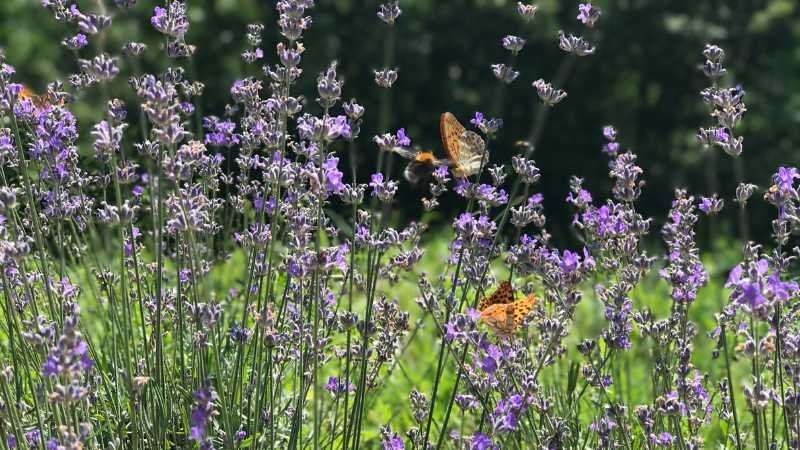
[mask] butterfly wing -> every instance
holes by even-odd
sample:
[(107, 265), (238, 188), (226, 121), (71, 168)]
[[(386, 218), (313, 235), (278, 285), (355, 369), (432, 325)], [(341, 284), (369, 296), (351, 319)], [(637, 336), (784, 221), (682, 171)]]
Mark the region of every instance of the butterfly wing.
[(38, 96), (35, 92), (26, 85), (23, 85), (19, 95), (20, 98), (25, 99), (33, 98)]
[(479, 311), (483, 311), (490, 306), (498, 304), (508, 304), (513, 302), (513, 297), (514, 293), (510, 282), (504, 280), (492, 294), (482, 299), (479, 304), (478, 309)]
[(40, 95), (36, 94), (33, 90), (24, 84), (20, 92), (19, 97), (24, 100), (29, 99), (36, 108), (40, 110), (43, 110), (50, 106), (64, 106), (64, 99), (59, 100), (50, 90), (44, 94)]
[(45, 97), (41, 95), (36, 94), (33, 90), (24, 84), (19, 94), (19, 98), (23, 100), (30, 100), (33, 105), (38, 109), (42, 109), (46, 104)]
[(515, 330), (514, 312), (515, 308), (513, 303), (509, 303), (507, 304), (497, 304), (491, 305), (481, 311), (480, 318), (484, 323), (496, 333), (507, 336), (511, 335)]
[(459, 142), (462, 135), (466, 130), (452, 113), (446, 112), (440, 116), (440, 132), (443, 146), (448, 156), (456, 167), (459, 166), (461, 157), (460, 152), (461, 146)]
[(486, 163), (488, 159), (488, 153), (483, 139), (475, 132), (464, 130), (458, 141), (459, 145), (459, 153), (461, 157), (459, 162), (460, 176), (467, 177), (478, 173), (482, 165)]
[(518, 300), (513, 303), (514, 308), (513, 315), (513, 328), (516, 329), (530, 312), (532, 308), (535, 303), (535, 295), (532, 293), (524, 298)]

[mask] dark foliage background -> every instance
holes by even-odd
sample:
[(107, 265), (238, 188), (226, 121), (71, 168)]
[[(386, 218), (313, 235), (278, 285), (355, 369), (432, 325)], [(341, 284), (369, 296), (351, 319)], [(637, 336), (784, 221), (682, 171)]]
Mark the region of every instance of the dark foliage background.
[[(400, 3), (404, 11), (395, 28), (392, 45), (386, 26), (376, 18), (377, 0), (318, 0), (312, 12), (314, 23), (306, 35), (305, 74), (301, 88), (313, 102), (316, 74), (335, 58), (346, 81), (344, 98), (355, 97), (368, 108), (357, 151), (360, 174), (366, 179), (378, 154), (370, 136), (404, 126), (415, 143), (441, 153), (438, 134), (438, 115), (451, 110), (465, 123), (476, 110), (505, 120), (505, 126), (492, 149), (493, 162), (509, 162), (516, 140), (536, 137), (534, 122), (541, 105), (530, 84), (534, 79), (558, 80), (570, 96), (549, 113), (539, 135), (534, 156), (543, 173), (541, 185), (552, 232), (558, 240), (567, 240), (570, 209), (563, 206), (570, 175), (585, 177), (589, 188), (596, 193), (609, 192), (606, 158), (600, 153), (602, 125), (615, 124), (624, 148), (636, 149), (648, 184), (641, 199), (643, 212), (659, 219), (668, 210), (673, 187), (686, 187), (696, 194), (718, 192), (730, 204), (735, 187), (734, 164), (719, 151), (705, 152), (696, 144), (695, 131), (710, 121), (698, 94), (706, 81), (699, 68), (703, 46), (712, 41), (727, 50), (728, 79), (745, 86), (748, 110), (741, 132), (745, 139), (740, 169), (747, 181), (765, 187), (778, 165), (800, 164), (795, 144), (800, 136), (800, 77), (800, 7), (795, 0), (629, 0), (593, 2), (605, 12), (589, 38), (599, 46), (596, 55), (567, 61), (557, 45), (557, 30), (585, 32), (575, 18), (578, 2), (542, 0), (536, 20), (525, 24), (516, 14), (514, 0), (405, 0)], [(186, 40), (199, 48), (193, 59), (183, 63), (190, 78), (202, 80), (207, 87), (202, 106), (203, 114), (223, 114), (231, 82), (244, 76), (263, 76), (256, 66), (244, 65), (239, 54), (245, 47), (245, 28), (248, 23), (263, 23), (268, 27), (264, 45), (266, 63), (272, 63), (277, 35), (273, 2), (258, 0), (190, 0), (191, 27)], [(69, 28), (53, 21), (36, 0), (3, 0), (0, 4), (0, 44), (22, 80), (41, 92), (52, 79), (63, 79), (77, 69), (74, 56), (59, 44)], [(96, 44), (115, 54), (129, 40), (146, 42), (150, 48), (140, 61), (146, 73), (165, 69), (158, 34), (148, 23), (153, 7), (161, 2), (140, 0), (132, 11), (117, 10), (111, 0), (78, 1), (81, 9), (108, 9), (116, 21), (107, 42)], [(502, 36), (515, 33), (529, 41), (514, 65), (522, 74), (510, 87), (502, 86), (492, 75), (488, 65), (510, 61), (500, 42)], [(74, 107), (82, 127), (85, 156), (91, 156), (89, 129), (102, 113), (99, 87), (80, 94)], [(396, 205), (398, 216), (417, 218), (421, 213), (421, 191), (405, 186)], [(400, 69), (399, 81), (388, 95), (373, 83), (373, 71), (392, 61)], [(124, 81), (135, 69), (128, 60), (121, 60), (124, 77), (117, 77), (113, 93), (133, 106), (133, 94)], [(755, 233), (769, 232), (764, 203), (755, 200), (751, 226)], [(440, 218), (430, 218), (434, 224), (446, 224), (449, 210), (445, 200)], [(733, 222), (734, 208), (729, 208), (725, 220)], [(394, 171), (399, 175), (401, 162), (395, 160)], [(132, 125), (129, 138), (134, 139), (137, 127)]]

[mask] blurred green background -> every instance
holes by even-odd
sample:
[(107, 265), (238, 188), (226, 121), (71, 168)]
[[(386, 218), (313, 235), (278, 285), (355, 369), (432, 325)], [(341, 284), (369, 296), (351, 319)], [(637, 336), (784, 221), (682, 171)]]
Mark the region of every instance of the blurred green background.
[[(508, 162), (515, 151), (512, 142), (530, 137), (540, 103), (530, 83), (540, 77), (552, 82), (560, 71), (568, 98), (549, 112), (534, 155), (543, 175), (538, 187), (544, 195), (550, 230), (561, 244), (571, 244), (567, 226), (572, 211), (564, 205), (570, 175), (584, 176), (596, 199), (608, 194), (607, 160), (601, 153), (601, 126), (612, 123), (618, 128), (621, 144), (638, 152), (647, 185), (639, 204), (646, 214), (660, 219), (667, 212), (674, 187), (685, 187), (697, 195), (718, 192), (730, 204), (736, 184), (731, 160), (720, 151), (704, 152), (694, 138), (698, 127), (712, 124), (698, 93), (708, 84), (700, 69), (703, 46), (711, 41), (726, 49), (729, 74), (724, 83), (744, 85), (748, 110), (740, 132), (745, 137), (743, 158), (744, 178), (764, 188), (778, 165), (798, 165), (795, 143), (800, 137), (800, 7), (795, 0), (626, 0), (593, 2), (605, 12), (592, 31), (575, 21), (578, 1), (542, 0), (536, 20), (526, 23), (515, 13), (516, 0), (401, 0), (403, 12), (395, 28), (393, 65), (399, 67), (399, 79), (391, 93), (387, 117), (380, 119), (382, 93), (373, 81), (373, 70), (384, 66), (388, 27), (376, 18), (378, 0), (318, 0), (311, 12), (314, 22), (305, 37), (304, 77), (296, 92), (305, 94), (312, 114), (320, 108), (314, 103), (316, 75), (334, 59), (339, 61), (339, 73), (345, 80), (344, 98), (356, 97), (368, 109), (357, 149), (359, 172), (365, 178), (374, 168), (378, 152), (370, 137), (404, 126), (415, 143), (442, 154), (438, 134), (438, 115), (451, 110), (465, 123), (476, 110), (505, 120), (505, 126), (492, 148), (492, 162)], [(265, 23), (265, 63), (275, 63), (274, 46), (279, 40), (273, 0), (191, 0), (189, 14), (192, 24), (186, 40), (199, 48), (191, 62), (181, 62), (208, 87), (202, 102), (203, 113), (221, 115), (230, 99), (229, 86), (236, 78), (261, 75), (260, 64), (249, 66), (241, 61), (247, 23)], [(41, 92), (49, 81), (77, 71), (76, 55), (58, 44), (75, 27), (57, 23), (37, 0), (4, 0), (0, 2), (0, 45), (23, 81)], [(119, 10), (112, 0), (78, 1), (85, 11), (108, 10), (115, 22), (105, 38), (96, 39), (77, 56), (90, 57), (103, 48), (114, 54), (130, 39), (150, 45), (140, 60), (144, 72), (162, 71), (169, 62), (161, 49), (163, 42), (148, 21), (154, 7), (162, 2), (139, 0), (133, 10)], [(511, 33), (529, 40), (514, 65), (522, 75), (507, 88), (494, 78), (488, 65), (511, 61), (501, 44), (502, 37)], [(559, 29), (584, 35), (599, 46), (595, 55), (564, 63), (566, 54), (557, 48), (557, 33)], [(79, 94), (74, 108), (81, 124), (83, 141), (89, 143), (89, 129), (102, 113), (99, 86)], [(412, 219), (420, 216), (422, 191), (404, 184), (397, 207), (400, 214)], [(135, 109), (127, 78), (134, 72), (127, 59), (120, 59), (121, 71), (111, 91)], [(752, 202), (751, 229), (766, 237), (772, 212), (761, 200)], [(461, 204), (445, 199), (438, 224), (445, 224)], [(722, 222), (734, 221), (735, 208), (727, 208)], [(81, 151), (90, 157), (92, 147), (86, 144)], [(127, 134), (136, 140), (136, 125)], [(401, 162), (395, 161), (395, 173), (399, 175)], [(344, 150), (342, 164), (349, 164)]]

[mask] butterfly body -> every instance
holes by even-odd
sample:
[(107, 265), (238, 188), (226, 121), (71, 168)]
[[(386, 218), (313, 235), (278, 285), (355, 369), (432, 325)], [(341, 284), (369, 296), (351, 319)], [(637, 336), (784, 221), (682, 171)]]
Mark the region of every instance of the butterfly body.
[(531, 293), (527, 296), (514, 301), (514, 294), (510, 282), (504, 281), (493, 294), (481, 300), (479, 304), (480, 320), (483, 322), (496, 333), (503, 336), (511, 336), (519, 327), (532, 308), (535, 303), (535, 295)]

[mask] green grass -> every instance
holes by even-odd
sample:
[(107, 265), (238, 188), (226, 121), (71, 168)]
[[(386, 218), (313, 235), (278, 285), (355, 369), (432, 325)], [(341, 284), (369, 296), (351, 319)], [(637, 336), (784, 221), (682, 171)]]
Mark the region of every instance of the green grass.
[[(410, 316), (411, 328), (403, 343), (394, 363), (384, 368), (383, 382), (368, 394), (363, 440), (370, 445), (377, 445), (378, 427), (388, 423), (398, 432), (410, 428), (413, 422), (408, 405), (408, 396), (413, 388), (429, 396), (432, 390), (438, 349), (441, 343), (435, 322), (414, 302), (418, 294), (415, 274), (423, 272), (434, 278), (443, 272), (449, 253), (447, 246), (450, 236), (445, 233), (439, 233), (422, 243), (425, 253), (414, 274), (409, 274), (392, 286), (382, 279), (379, 289), (390, 294)], [(701, 373), (709, 375), (708, 389), (714, 396), (717, 388), (715, 384), (724, 374), (724, 360), (713, 358), (714, 342), (705, 335), (717, 325), (714, 317), (726, 300), (727, 292), (722, 286), (728, 270), (740, 256), (737, 246), (724, 242), (716, 242), (713, 251), (705, 254), (703, 260), (711, 280), (700, 292), (690, 311), (690, 316), (700, 329), (694, 343), (692, 362)], [(540, 380), (545, 389), (564, 392), (570, 364), (582, 362), (582, 356), (576, 352), (576, 345), (584, 338), (597, 338), (605, 324), (602, 305), (594, 295), (591, 285), (587, 285), (569, 334), (565, 340), (568, 350), (558, 363), (541, 372)], [(642, 339), (638, 329), (634, 329), (632, 349), (619, 355), (617, 361), (618, 385), (609, 390), (612, 396), (620, 395), (632, 414), (634, 405), (651, 403), (652, 341)], [(81, 301), (84, 330), (95, 352), (105, 354), (119, 349), (106, 348), (111, 339), (106, 339), (111, 327), (106, 298), (98, 295), (84, 267), (74, 267), (69, 276), (79, 280), (83, 290)], [(223, 299), (231, 287), (241, 288), (245, 284), (246, 270), (244, 253), (237, 251), (224, 261), (216, 264), (205, 282), (206, 296)], [(670, 311), (671, 303), (667, 284), (658, 278), (654, 269), (631, 294), (636, 310), (651, 310), (656, 318), (665, 318)], [(449, 356), (438, 399), (447, 399), (452, 391), (456, 372), (455, 357)], [(706, 442), (712, 446), (722, 445), (725, 434), (724, 423), (714, 420), (715, 425), (706, 427)], [(749, 361), (741, 360), (733, 365), (734, 379), (746, 381), (749, 377)], [(242, 306), (235, 301), (224, 306), (227, 323), (239, 320)], [(584, 406), (581, 413), (581, 426), (587, 427), (598, 411)], [(472, 423), (463, 423), (461, 413), (456, 409), (447, 428), (471, 427)], [(749, 423), (742, 407), (745, 403), (738, 388), (737, 402), (746, 432)], [(491, 269), (499, 279), (507, 275), (507, 269), (497, 260)], [(363, 312), (365, 298), (355, 298), (354, 311)], [(439, 401), (434, 417), (438, 419), (443, 415), (446, 401)], [(175, 266), (167, 265), (167, 273), (175, 277)], [(329, 364), (325, 378), (339, 367)], [(434, 421), (434, 436), (438, 435), (440, 425)], [(108, 261), (114, 270), (118, 270), (113, 261)], [(517, 284), (528, 280), (516, 279)], [(651, 254), (659, 254), (655, 247)], [(344, 298), (339, 305), (344, 308)]]

